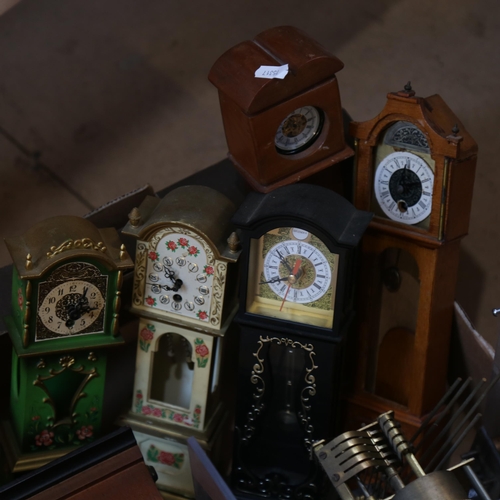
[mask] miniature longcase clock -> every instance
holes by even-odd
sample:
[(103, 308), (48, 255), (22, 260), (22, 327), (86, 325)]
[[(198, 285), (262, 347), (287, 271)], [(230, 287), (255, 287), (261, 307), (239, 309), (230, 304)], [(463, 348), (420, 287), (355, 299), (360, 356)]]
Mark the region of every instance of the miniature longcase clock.
[(219, 192), (205, 186), (185, 186), (172, 191), (163, 198), (147, 197), (140, 207), (131, 213), (123, 233), (137, 238), (136, 263), (132, 311), (139, 316), (139, 328), (136, 371), (132, 409), (119, 422), (133, 428), (146, 463), (155, 467), (159, 477), (157, 484), (166, 495), (194, 497), (186, 439), (193, 434), (216, 462), (220, 461), (218, 446), (229, 426), (223, 424), (228, 415), (223, 396), (224, 382), (222, 361), (231, 357), (231, 338), (229, 326), (236, 307), (235, 286), (236, 273), (235, 264), (239, 254), (237, 238), (230, 222), (235, 209), (232, 203)]
[[(353, 151), (345, 142), (340, 97), (336, 73), (343, 68), (343, 63), (306, 34), (294, 27), (285, 26), (269, 29), (259, 34), (253, 40), (240, 43), (223, 54), (214, 64), (208, 78), (218, 88), (223, 121), (230, 158), (242, 176), (257, 191), (268, 192), (279, 186), (290, 184), (330, 167), (353, 155)], [(289, 64), (289, 72), (284, 79), (272, 79), (256, 78), (254, 74), (262, 66), (278, 66)]]
[(333, 436), (338, 429), (340, 412), (340, 392), (347, 379), (344, 363), (354, 313), (353, 302), (356, 247), (373, 214), (355, 208), (341, 196), (323, 187), (303, 184), (280, 187), (270, 194), (251, 193), (232, 220), (240, 230), (243, 249), (240, 304), (237, 320), (241, 327), (237, 402), (235, 447), (233, 461), (232, 486), (237, 496), (243, 498), (269, 497), (276, 498), (319, 498), (322, 477), (311, 453), (312, 442), (324, 435)]
[(11, 471), (16, 472), (32, 469), (66, 453), (74, 447), (91, 441), (99, 434), (102, 415), (106, 362), (106, 349), (123, 343), (119, 330), (120, 291), (124, 271), (134, 266), (114, 228), (98, 229), (89, 221), (75, 216), (57, 216), (38, 223), (20, 237), (5, 240), (13, 262), (12, 313), (7, 319), (9, 334), (13, 344), (11, 396), (10, 401), (11, 419), (2, 423), (2, 439)]
[(410, 431), (418, 428), (422, 418), (439, 400), (445, 388), (449, 345), (460, 244), (468, 229), (477, 153), (477, 145), (439, 95), (426, 98), (416, 97), (409, 84), (402, 91), (388, 94), (386, 106), (376, 118), (363, 123), (353, 122), (350, 130), (357, 143), (356, 155), (355, 204), (358, 208), (374, 211), (375, 216), (363, 240), (359, 316), (359, 342), (356, 389), (349, 406), (350, 427), (372, 421), (380, 413), (394, 409), (398, 418)]

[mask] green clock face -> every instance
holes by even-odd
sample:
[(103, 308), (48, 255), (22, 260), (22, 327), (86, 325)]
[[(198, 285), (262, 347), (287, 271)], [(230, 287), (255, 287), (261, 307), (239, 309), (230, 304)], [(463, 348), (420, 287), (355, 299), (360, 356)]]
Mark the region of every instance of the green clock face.
[(35, 341), (47, 340), (70, 336), (102, 333), (104, 329), (104, 321), (107, 286), (108, 277), (100, 273), (99, 268), (87, 263), (77, 262), (64, 265), (52, 273), (47, 280), (40, 282), (38, 288), (38, 298), (37, 319)]
[(325, 327), (332, 327), (339, 256), (329, 251), (325, 244), (316, 236), (304, 230), (297, 228), (284, 227), (270, 231), (257, 240), (252, 241), (247, 297), (247, 311), (259, 315), (274, 317), (295, 322)]

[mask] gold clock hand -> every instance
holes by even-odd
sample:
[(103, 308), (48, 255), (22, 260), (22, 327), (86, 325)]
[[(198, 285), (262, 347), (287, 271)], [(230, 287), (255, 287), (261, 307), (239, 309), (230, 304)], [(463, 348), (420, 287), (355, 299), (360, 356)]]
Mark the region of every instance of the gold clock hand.
[(288, 278), (289, 284), (282, 302), (280, 308), (280, 313), (287, 298), (287, 296), (292, 285), (292, 284), (296, 282), (296, 277), (299, 271), (300, 266), (302, 262), (302, 260), (301, 259), (297, 259), (291, 274)]

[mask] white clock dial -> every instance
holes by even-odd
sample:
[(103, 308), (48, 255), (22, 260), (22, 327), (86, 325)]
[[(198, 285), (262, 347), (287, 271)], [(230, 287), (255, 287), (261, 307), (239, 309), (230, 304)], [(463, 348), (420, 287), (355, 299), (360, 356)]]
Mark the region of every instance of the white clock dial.
[(374, 183), (374, 190), (377, 201), (384, 214), (391, 219), (407, 224), (416, 224), (426, 219), (431, 214), (434, 177), (434, 173), (427, 163), (420, 157), (408, 152), (394, 152), (383, 159), (376, 168)]
[(283, 154), (293, 154), (302, 151), (311, 145), (315, 140), (321, 131), (323, 121), (322, 116), (322, 112), (313, 106), (305, 106), (295, 110), (291, 113), (283, 120), (278, 129), (275, 136), (275, 145), (278, 151)]
[(58, 285), (51, 290), (45, 297), (38, 310), (38, 314), (43, 325), (52, 332), (59, 335), (69, 335), (76, 334), (84, 330), (88, 333), (95, 333), (101, 329), (89, 329), (96, 321), (99, 317), (104, 307), (104, 299), (99, 289), (91, 283), (81, 280), (73, 280)]
[(308, 243), (298, 240), (287, 240), (274, 245), (268, 252), (264, 259), (263, 270), (265, 281), (276, 295), (290, 302), (305, 304), (317, 301), (328, 291), (331, 284), (331, 272), (330, 265), (327, 259), (319, 249)]
[(144, 299), (144, 305), (160, 310), (203, 321), (209, 321), (214, 267), (208, 263), (207, 255), (200, 241), (190, 236), (179, 233), (170, 233), (160, 239), (154, 250), (150, 250), (147, 254), (146, 280)]

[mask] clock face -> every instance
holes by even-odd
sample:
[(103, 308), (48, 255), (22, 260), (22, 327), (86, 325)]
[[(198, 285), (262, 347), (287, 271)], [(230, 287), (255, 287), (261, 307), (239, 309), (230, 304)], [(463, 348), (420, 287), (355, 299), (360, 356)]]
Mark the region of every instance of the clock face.
[(308, 148), (317, 138), (321, 131), (323, 123), (323, 112), (317, 108), (310, 106), (305, 106), (295, 110), (286, 117), (281, 123), (275, 135), (275, 145), (278, 152), (285, 155), (298, 153)]
[(337, 277), (339, 255), (329, 251), (324, 243), (317, 237), (303, 229), (286, 227), (272, 230), (257, 240), (252, 240), (251, 247), (247, 300), (247, 312), (303, 323), (330, 328), (333, 324), (334, 301)]
[(212, 299), (213, 277), (215, 269), (213, 263), (209, 261), (207, 254), (201, 241), (191, 234), (171, 232), (162, 237), (157, 243), (155, 248), (148, 251), (145, 281), (144, 305), (159, 310), (202, 321), (209, 321), (210, 308)]
[(71, 263), (63, 266), (52, 273), (49, 279), (39, 284), (37, 323), (35, 341), (49, 340), (66, 336), (84, 335), (103, 332), (107, 285), (107, 276), (102, 275), (95, 266), (85, 263)]
[(393, 152), (384, 158), (378, 165), (376, 169), (374, 183), (374, 191), (376, 199), (383, 213), (392, 220), (411, 225), (421, 222), (428, 218), (431, 212), (434, 177), (433, 171), (423, 159), (415, 154), (407, 152)]

